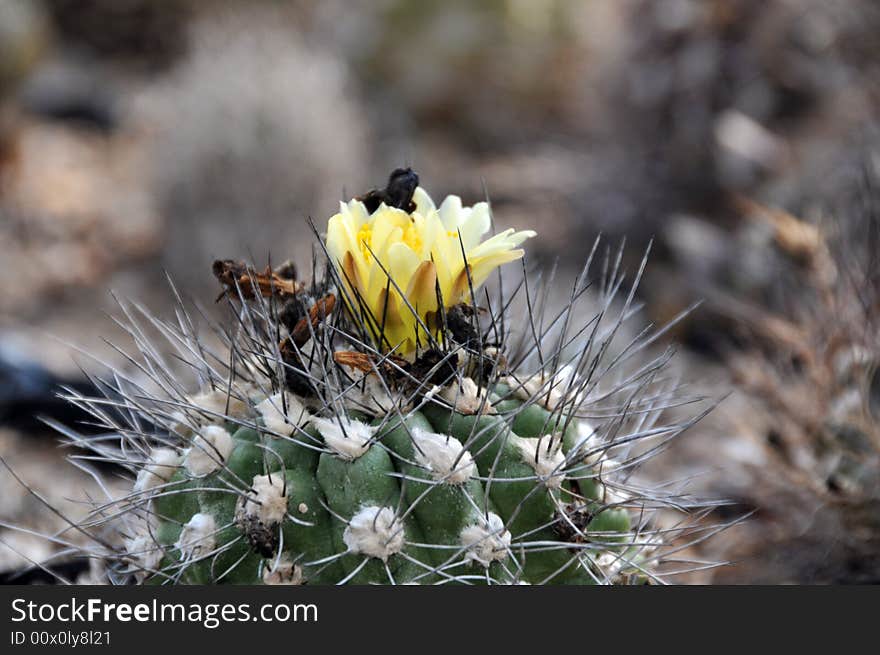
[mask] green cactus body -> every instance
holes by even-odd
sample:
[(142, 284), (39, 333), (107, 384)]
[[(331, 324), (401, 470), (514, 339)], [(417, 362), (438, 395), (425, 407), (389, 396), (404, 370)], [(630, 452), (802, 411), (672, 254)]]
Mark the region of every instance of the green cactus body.
[(628, 512), (624, 509), (620, 508), (609, 508), (605, 509), (600, 509), (593, 519), (587, 524), (586, 531), (593, 534), (596, 541), (615, 542), (623, 543), (626, 539), (625, 535), (629, 533), (632, 527), (631, 519)]
[[(348, 549), (344, 539), (349, 520), (365, 507), (386, 508), (394, 515), (399, 504), (400, 494), (399, 486), (392, 475), (394, 469), (388, 453), (379, 444), (372, 444), (364, 454), (352, 461), (348, 461), (335, 454), (325, 453), (320, 456), (317, 472), (317, 480), (330, 508), (337, 518), (334, 522), (333, 535), (337, 551), (344, 551)], [(360, 571), (351, 578), (351, 583), (381, 583), (389, 578), (384, 566), (387, 562), (392, 573), (401, 565), (396, 553), (389, 556), (390, 563), (375, 557), (366, 558), (352, 553), (342, 558), (342, 565), (346, 575), (352, 575), (360, 566)], [(390, 531), (403, 530), (403, 526), (396, 528), (392, 525)], [(398, 541), (404, 538), (405, 534), (397, 533)], [(377, 535), (377, 541), (382, 539)]]
[(270, 437), (265, 440), (265, 458), (267, 471), (272, 472), (286, 468), (296, 468), (312, 471), (316, 470), (319, 454), (318, 445), (322, 443), (320, 437), (315, 429), (307, 426), (302, 435), (293, 435), (289, 437)]
[(487, 525), (489, 513), (495, 513), (494, 505), (487, 501), (482, 485), (476, 477), (472, 461), (459, 442), (447, 436), (434, 434), (432, 424), (418, 411), (404, 418), (392, 417), (384, 427), (377, 418), (378, 439), (397, 456), (396, 467), (404, 477), (405, 500), (411, 507), (426, 543), (431, 544), (430, 559), (440, 571), (439, 579), (449, 570), (459, 577), (466, 576), (468, 580), (479, 580), (487, 576), (497, 581), (511, 581), (512, 575), (499, 561), (506, 560), (508, 555), (505, 549), (492, 550), (502, 544), (496, 543), (499, 535), (485, 534), (483, 540), (468, 545), (469, 534), (478, 534)]
[(283, 547), (289, 554), (291, 562), (302, 561), (304, 570), (304, 579), (316, 584), (335, 584), (345, 576), (341, 562), (334, 560), (326, 561), (338, 552), (334, 529), (335, 520), (325, 507), (326, 501), (312, 469), (298, 468), (284, 471), (288, 502), (288, 514), (296, 519), (285, 521), (282, 528)]
[[(182, 470), (178, 470), (168, 482), (158, 489), (152, 502), (155, 514), (162, 519), (168, 519), (159, 524), (163, 526), (167, 523), (171, 526), (177, 525), (178, 529), (191, 516), (198, 511), (198, 503), (197, 496), (193, 489), (197, 488), (197, 484)], [(170, 537), (173, 533), (174, 539), (178, 536), (171, 527), (164, 532)]]
[(566, 479), (563, 485), (564, 489), (588, 499), (598, 500), (600, 487), (593, 468), (585, 463), (581, 452), (576, 450), (581, 447), (579, 429), (581, 422), (576, 418), (567, 416), (559, 411), (551, 411), (539, 403), (524, 403), (512, 395), (509, 385), (500, 384), (495, 387), (495, 397), (502, 399), (493, 405), (499, 415), (510, 414), (513, 418), (511, 426), (516, 434), (526, 438), (536, 438), (551, 434), (562, 434), (562, 451), (566, 456)]
[[(373, 418), (374, 437), (347, 453), (310, 423), (295, 437), (271, 437), (244, 426), (231, 435), (225, 460), (211, 463), (216, 469), (203, 476), (193, 455), (157, 490), (153, 508), (161, 519), (155, 533), (166, 554), (163, 560), (168, 579), (194, 583), (224, 582), (245, 584), (259, 582), (273, 559), (291, 563), (303, 581), (318, 584), (345, 581), (356, 584), (461, 581), (590, 583), (590, 578), (578, 564), (577, 550), (559, 545), (555, 529), (568, 487), (562, 459), (545, 457), (554, 449), (549, 438), (525, 438), (510, 429), (502, 415), (465, 415), (428, 403), (421, 412)], [(242, 503), (255, 492), (250, 485), (260, 479), (267, 490), (277, 487), (285, 505), (276, 525), (242, 511)], [(586, 529), (599, 532), (609, 544), (621, 540), (612, 533), (630, 530), (627, 510), (609, 509), (596, 514)], [(185, 537), (200, 517), (210, 517), (209, 549), (188, 546)], [(377, 522), (387, 531), (364, 544), (353, 536), (352, 522), (359, 515), (361, 528)], [(532, 425), (546, 418), (539, 412), (531, 412)], [(517, 554), (515, 542), (534, 544)], [(349, 425), (363, 425), (361, 413)]]
[[(482, 477), (489, 479), (488, 492), (507, 528), (515, 539), (520, 536), (529, 541), (554, 541), (558, 538), (553, 532), (559, 501), (558, 489), (552, 488), (554, 480), (561, 480), (555, 475), (549, 478), (550, 486), (536, 479), (536, 470), (526, 461), (527, 457), (519, 445), (523, 439), (511, 431), (503, 419), (498, 416), (463, 415), (434, 406), (426, 409), (426, 414), (437, 431), (448, 430), (450, 434), (468, 445)], [(572, 559), (572, 554), (564, 549), (549, 550), (530, 552), (523, 563), (523, 578), (529, 582), (538, 582), (557, 574), (562, 583), (567, 577), (566, 566)], [(577, 570), (578, 566), (572, 566), (569, 574)]]

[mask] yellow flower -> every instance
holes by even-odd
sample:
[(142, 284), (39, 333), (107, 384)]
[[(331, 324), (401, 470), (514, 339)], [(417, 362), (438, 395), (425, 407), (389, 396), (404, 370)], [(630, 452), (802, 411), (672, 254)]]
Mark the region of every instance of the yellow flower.
[(458, 196), (448, 196), (438, 208), (420, 186), (412, 196), (416, 207), (412, 214), (382, 204), (370, 215), (362, 202), (355, 200), (341, 204), (339, 213), (329, 219), (326, 241), (327, 250), (343, 281), (351, 310), (369, 326), (378, 347), (406, 355), (429, 342), (423, 328), (410, 306), (435, 336), (437, 331), (438, 289), (446, 308), (471, 299), (466, 260), (475, 291), (499, 265), (522, 258), (523, 250), (517, 248), (524, 240), (535, 235), (532, 230), (516, 231), (509, 229), (481, 242), (490, 227), (489, 205), (483, 202), (464, 208)]

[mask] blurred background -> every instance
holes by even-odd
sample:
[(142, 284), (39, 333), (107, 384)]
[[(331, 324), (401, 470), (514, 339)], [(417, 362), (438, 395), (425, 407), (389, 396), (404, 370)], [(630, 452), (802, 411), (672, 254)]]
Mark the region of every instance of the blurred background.
[[(575, 273), (599, 233), (615, 248), (625, 237), (629, 268), (634, 270), (652, 239), (651, 259), (638, 294), (647, 320), (661, 325), (699, 299), (703, 304), (668, 335), (679, 344), (677, 374), (724, 401), (643, 473), (658, 480), (690, 477), (697, 494), (732, 500), (714, 519), (752, 516), (694, 549), (696, 557), (733, 563), (689, 575), (682, 581), (738, 583), (880, 582), (880, 130), (880, 5), (874, 0), (384, 0), (262, 1), (248, 0), (0, 0), (0, 456), (41, 495), (75, 517), (84, 510), (75, 499), (100, 492), (94, 478), (65, 463), (50, 431), (31, 420), (35, 411), (64, 415), (47, 390), (60, 381), (78, 385), (91, 364), (74, 346), (122, 367), (127, 363), (105, 340), (119, 337), (113, 294), (136, 300), (160, 313), (171, 304), (166, 271), (184, 293), (209, 305), (218, 289), (209, 269), (214, 258), (309, 261), (308, 216), (321, 225), (343, 199), (383, 184), (391, 168), (411, 164), (435, 199), (456, 192), (467, 204), (490, 197), (497, 225), (539, 230), (529, 253), (532, 263), (558, 261), (562, 280)], [(64, 526), (4, 468), (0, 470), (0, 521), (47, 533)], [(25, 532), (0, 529), (0, 572), (17, 570), (57, 547)]]

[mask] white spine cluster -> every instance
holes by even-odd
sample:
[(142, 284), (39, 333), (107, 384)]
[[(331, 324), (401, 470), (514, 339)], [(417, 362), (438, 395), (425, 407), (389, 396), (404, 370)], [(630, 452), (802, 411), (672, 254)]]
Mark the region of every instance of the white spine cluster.
[(216, 524), (214, 518), (210, 514), (196, 513), (183, 527), (178, 540), (174, 546), (180, 550), (183, 559), (188, 560), (196, 559), (212, 552), (216, 546)]
[(511, 434), (509, 438), (512, 444), (518, 448), (523, 461), (533, 468), (537, 477), (542, 480), (548, 488), (559, 488), (564, 480), (565, 474), (564, 466), (565, 458), (561, 448), (561, 439), (550, 435), (540, 438), (523, 438)]
[(277, 474), (273, 476), (265, 475), (255, 476), (252, 481), (251, 490), (247, 497), (243, 499), (243, 510), (245, 515), (256, 518), (264, 524), (271, 524), (280, 523), (287, 513), (287, 498), (284, 487), (284, 481), (281, 475)]
[(163, 556), (162, 548), (157, 545), (155, 538), (149, 535), (139, 535), (132, 538), (125, 540), (125, 547), (127, 556), (133, 561), (137, 567), (147, 572), (157, 571)]
[(330, 448), (341, 458), (347, 460), (354, 460), (365, 454), (369, 448), (375, 428), (359, 421), (340, 416), (332, 419), (320, 418), (313, 418), (312, 423), (324, 439), (326, 444)]
[(386, 414), (398, 408), (403, 408), (407, 404), (400, 394), (396, 393), (383, 384), (374, 372), (364, 372), (352, 366), (343, 365), (339, 366), (352, 380), (344, 383), (347, 389), (343, 402), (347, 408), (367, 412), (373, 414)]
[(404, 545), (404, 532), (402, 523), (397, 519), (393, 510), (388, 507), (366, 506), (354, 515), (345, 529), (343, 535), (343, 540), (348, 548), (349, 552), (361, 554), (387, 561), (389, 557), (401, 551)]
[(232, 393), (218, 389), (204, 391), (185, 397), (186, 404), (196, 412), (195, 416), (179, 411), (174, 412), (173, 420), (168, 429), (183, 436), (188, 436), (195, 430), (202, 426), (214, 423), (226, 416), (237, 418), (242, 418), (250, 415), (250, 406), (245, 399), (249, 395), (237, 387), (233, 387)]
[(453, 383), (440, 390), (439, 397), (459, 413), (467, 415), (473, 415), (481, 412), (485, 414), (492, 414), (497, 413), (486, 397), (487, 392), (485, 388), (481, 389), (470, 377), (464, 377), (459, 384)]
[(220, 416), (243, 417), (249, 413), (249, 404), (236, 394), (245, 395), (235, 388), (230, 395), (224, 390), (216, 389), (202, 392), (186, 398), (192, 406), (208, 414), (209, 420), (214, 421)]
[(572, 393), (577, 387), (577, 383), (574, 379), (575, 371), (571, 365), (561, 366), (554, 374), (550, 375), (544, 372), (538, 373), (524, 380), (510, 377), (504, 381), (513, 389), (513, 394), (521, 400), (529, 401), (533, 399), (550, 411), (555, 411), (564, 403), (576, 406), (582, 402), (581, 394), (572, 399)]
[(194, 476), (201, 477), (210, 474), (223, 466), (234, 446), (233, 440), (228, 431), (219, 426), (207, 426), (192, 440), (192, 446), (186, 451), (185, 462), (186, 469)]
[(155, 448), (149, 452), (147, 461), (138, 473), (134, 488), (135, 493), (142, 493), (150, 490), (157, 486), (166, 482), (172, 477), (180, 465), (181, 457), (176, 451), (170, 448)]
[(511, 535), (506, 529), (501, 518), (490, 511), (485, 518), (481, 516), (478, 522), (464, 528), (460, 535), (460, 542), (465, 549), (465, 558), (469, 561), (473, 561), (488, 567), (492, 561), (500, 561), (506, 558), (510, 549)]
[(460, 441), (453, 437), (432, 432), (416, 427), (411, 432), (417, 462), (431, 472), (433, 479), (449, 484), (462, 484), (476, 474), (476, 467), (469, 451), (465, 450)]
[(297, 427), (302, 427), (311, 417), (301, 401), (295, 396), (289, 393), (283, 392), (269, 397), (260, 402), (256, 407), (263, 419), (266, 428), (275, 433), (287, 436), (291, 435)]
[(579, 420), (577, 423), (577, 438), (570, 451), (577, 454), (577, 458), (582, 462), (586, 464), (594, 464), (601, 460), (604, 453), (599, 450), (600, 445), (600, 440), (598, 434), (591, 424), (584, 420)]
[(262, 575), (262, 580), (265, 585), (302, 585), (304, 580), (302, 567), (297, 564), (293, 564), (288, 557), (283, 556), (277, 561), (272, 561), (264, 569)]
[(619, 553), (606, 551), (598, 555), (593, 562), (602, 570), (609, 581), (613, 581), (616, 576), (618, 576), (625, 562)]

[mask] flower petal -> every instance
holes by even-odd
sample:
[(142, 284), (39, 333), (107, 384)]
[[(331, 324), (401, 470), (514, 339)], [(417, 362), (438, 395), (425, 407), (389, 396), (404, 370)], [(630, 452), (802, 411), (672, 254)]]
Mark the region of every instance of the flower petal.
[(481, 237), (488, 232), (491, 226), (491, 217), (488, 203), (482, 202), (475, 205), (460, 226), (461, 237), (466, 250), (470, 250), (476, 247), (479, 243)]
[(345, 286), (360, 298), (373, 317), (369, 327), (380, 349), (399, 348), (399, 353), (407, 355), (431, 340), (422, 327), (424, 323), (433, 333), (438, 309), (438, 288), (445, 306), (471, 300), (471, 282), (475, 291), (498, 266), (522, 257), (524, 252), (516, 247), (536, 233), (530, 230), (515, 231), (510, 228), (480, 243), (491, 227), (490, 207), (485, 201), (465, 208), (458, 196), (448, 196), (438, 209), (428, 194), (419, 186), (412, 197), (417, 208), (411, 213), (382, 204), (370, 215), (362, 202), (354, 200), (340, 206), (340, 212), (328, 220), (327, 249), (332, 262), (346, 279)]
[(462, 216), (462, 205), (460, 197), (453, 195), (449, 195), (443, 201), (439, 209), (439, 215), (442, 223), (445, 229), (450, 232), (456, 232), (461, 224)]
[(412, 199), (416, 206), (416, 212), (426, 217), (429, 213), (436, 211), (435, 205), (432, 199), (422, 187), (417, 187), (414, 192)]

